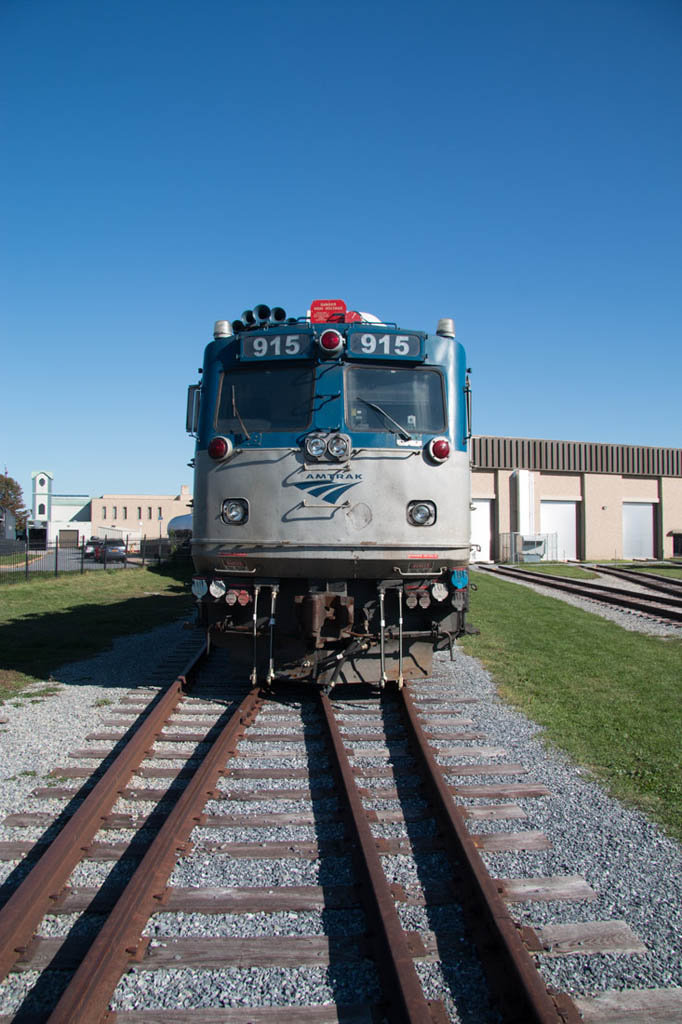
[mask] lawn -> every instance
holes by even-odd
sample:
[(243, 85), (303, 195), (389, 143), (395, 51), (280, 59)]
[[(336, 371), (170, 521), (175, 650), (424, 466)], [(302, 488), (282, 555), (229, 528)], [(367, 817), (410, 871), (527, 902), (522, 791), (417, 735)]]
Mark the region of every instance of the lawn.
[(27, 687), (46, 680), (61, 664), (86, 657), (108, 648), (115, 637), (146, 630), (179, 618), (190, 618), (192, 605), (188, 584), (189, 568), (161, 567), (115, 570), (36, 577), (29, 582), (0, 586), (0, 701), (19, 694)]
[(480, 636), (464, 638), (461, 648), (482, 661), (495, 677), (500, 694), (545, 728), (545, 738), (594, 772), (616, 796), (643, 809), (668, 829), (671, 834), (682, 840), (682, 781), (680, 741), (682, 734), (682, 640), (674, 638), (651, 637), (623, 630), (611, 622), (556, 599), (483, 573), (472, 573), (478, 589), (472, 596), (471, 621), (482, 631)]
[(644, 574), (647, 573), (654, 573), (654, 574), (675, 579), (682, 579), (682, 567), (668, 567), (652, 568), (636, 566), (630, 567)]

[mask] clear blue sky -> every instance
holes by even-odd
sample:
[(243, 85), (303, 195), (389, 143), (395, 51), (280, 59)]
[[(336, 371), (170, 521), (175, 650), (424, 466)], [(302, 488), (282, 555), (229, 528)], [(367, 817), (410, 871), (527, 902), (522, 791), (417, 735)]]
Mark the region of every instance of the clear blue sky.
[(281, 305), (300, 316), (315, 298), (344, 298), (348, 305), (413, 328), (434, 329), (439, 316), (453, 316), (472, 367), (476, 433), (680, 446), (682, 371), (682, 2), (671, 0), (424, 0), (420, 4), (185, 0), (1, 0), (0, 15), (2, 266), (0, 467), (19, 480), (29, 501), (31, 470), (52, 469), (57, 493), (174, 492), (191, 480), (192, 441), (184, 434), (185, 397), (217, 318), (233, 318), (257, 302)]

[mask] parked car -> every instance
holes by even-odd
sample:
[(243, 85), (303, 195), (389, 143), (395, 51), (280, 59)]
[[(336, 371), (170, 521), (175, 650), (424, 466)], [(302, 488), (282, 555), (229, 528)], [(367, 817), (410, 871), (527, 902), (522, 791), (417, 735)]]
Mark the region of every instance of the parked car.
[(95, 548), (94, 559), (98, 562), (105, 562), (105, 551), (106, 553), (106, 563), (120, 561), (125, 562), (127, 557), (126, 546), (124, 542), (119, 540), (108, 539), (105, 541), (99, 542)]
[(84, 553), (84, 558), (94, 558), (95, 556), (96, 547), (103, 542), (98, 538), (92, 538), (85, 544)]

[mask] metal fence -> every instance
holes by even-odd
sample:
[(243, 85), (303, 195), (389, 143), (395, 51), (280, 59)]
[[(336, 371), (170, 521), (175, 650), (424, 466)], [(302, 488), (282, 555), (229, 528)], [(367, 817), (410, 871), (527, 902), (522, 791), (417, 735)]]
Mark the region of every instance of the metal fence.
[(45, 575), (59, 576), (66, 573), (84, 573), (89, 570), (116, 569), (120, 570), (148, 565), (160, 564), (174, 558), (187, 558), (185, 552), (168, 538), (149, 538), (143, 537), (141, 541), (126, 547), (125, 559), (116, 560), (107, 552), (107, 545), (102, 545), (101, 555), (96, 559), (89, 549), (86, 554), (86, 543), (77, 546), (54, 543), (37, 546), (29, 542), (0, 540), (0, 585), (26, 581)]

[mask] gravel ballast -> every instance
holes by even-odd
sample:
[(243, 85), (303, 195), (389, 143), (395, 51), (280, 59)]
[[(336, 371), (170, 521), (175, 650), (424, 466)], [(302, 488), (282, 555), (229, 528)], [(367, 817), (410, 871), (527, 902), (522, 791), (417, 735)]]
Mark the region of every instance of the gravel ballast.
[[(619, 919), (625, 920), (650, 951), (645, 955), (570, 956), (563, 958), (539, 958), (545, 980), (568, 993), (594, 993), (610, 989), (663, 987), (682, 984), (682, 849), (638, 811), (624, 807), (564, 754), (543, 744), (541, 728), (497, 697), (491, 677), (476, 660), (456, 649), (453, 664), (438, 655), (432, 685), (421, 684), (416, 688), (421, 695), (448, 697), (454, 677), (458, 694), (481, 698), (471, 709), (477, 727), (486, 733), (486, 743), (503, 746), (510, 761), (523, 764), (530, 771), (521, 779), (546, 785), (551, 797), (515, 800), (528, 813), (525, 821), (470, 822), (471, 832), (541, 830), (550, 838), (553, 848), (547, 851), (482, 854), (491, 874), (499, 878), (581, 874), (597, 893), (596, 902), (532, 902), (511, 904), (512, 913), (528, 925)], [(438, 705), (428, 705), (431, 714)]]
[[(439, 710), (458, 710), (486, 735), (485, 744), (504, 747), (508, 759), (530, 769), (520, 780), (547, 785), (551, 797), (516, 800), (528, 815), (526, 820), (469, 823), (472, 832), (544, 830), (554, 846), (548, 851), (484, 854), (494, 876), (582, 875), (597, 893), (596, 902), (513, 903), (512, 914), (528, 925), (624, 918), (649, 950), (646, 955), (540, 958), (545, 980), (564, 992), (591, 994), (611, 988), (682, 986), (682, 850), (643, 816), (608, 797), (603, 788), (560, 752), (545, 747), (539, 727), (497, 698), (492, 680), (479, 663), (456, 648), (452, 664), (447, 656), (436, 656), (432, 680), (412, 686), (415, 697), (437, 697), (439, 702), (422, 705), (422, 713), (437, 718)], [(37, 800), (29, 795), (74, 748), (83, 747), (86, 734), (99, 730), (119, 698), (137, 688), (149, 695), (158, 684), (153, 670), (187, 639), (179, 625), (170, 625), (143, 635), (117, 640), (109, 652), (55, 671), (59, 692), (38, 702), (2, 708), (9, 720), (0, 734), (0, 816), (17, 811), (57, 810), (67, 801)], [(357, 987), (340, 967), (326, 968), (131, 972), (119, 983), (114, 1004), (119, 1008), (242, 1005), (247, 992), (250, 1005), (281, 1005), (377, 998), (377, 981), (372, 967), (355, 968)], [(200, 850), (201, 840), (319, 839), (336, 833), (332, 827), (197, 829), (193, 837), (199, 848), (178, 862), (170, 883), (183, 886), (349, 884), (354, 880), (349, 856), (326, 856), (323, 861), (236, 859)], [(357, 912), (213, 917), (188, 914), (175, 925), (170, 914), (160, 914), (146, 926), (149, 935), (214, 934), (214, 923), (222, 934), (313, 934), (332, 929), (336, 935), (358, 930)], [(449, 876), (447, 861), (441, 853), (383, 857), (388, 877), (414, 893)], [(450, 965), (419, 963), (418, 968), (431, 998), (446, 998), (453, 1020), (459, 1019), (450, 993), (459, 991), (459, 1009), (473, 1006), (473, 982), (466, 993)], [(306, 768), (320, 747), (316, 736), (286, 757), (249, 759), (248, 753), (268, 753), (264, 744), (242, 745), (235, 767)], [(409, 927), (445, 930), (466, 952), (467, 944), (456, 911), (400, 907), (401, 918)], [(384, 766), (387, 758), (385, 745), (351, 740), (350, 731), (367, 731), (373, 724), (370, 704), (367, 719), (348, 717), (348, 742), (377, 755), (357, 757), (355, 764)], [(299, 703), (291, 702), (281, 722), (264, 714), (255, 731), (294, 732), (304, 723), (317, 723)], [(12, 975), (0, 988), (0, 1013), (16, 1011), (34, 975)], [(71, 882), (91, 886), (131, 866), (89, 861), (78, 868)], [(491, 776), (457, 776), (457, 765), (476, 763), (474, 758), (441, 757), (451, 782), (493, 782)], [(271, 801), (238, 807), (254, 813), (304, 809), (307, 803)], [(258, 780), (258, 789), (306, 787), (307, 779)], [(396, 800), (381, 800), (380, 789), (391, 784), (390, 779), (376, 779), (377, 797), (366, 806), (397, 808)], [(401, 772), (411, 773), (411, 764), (396, 741), (390, 755)], [(0, 840), (26, 839), (29, 830), (0, 826)], [(253, 781), (220, 779), (221, 789), (251, 790)], [(374, 835), (403, 835), (404, 826), (373, 825)], [(65, 921), (48, 920), (42, 934), (61, 934)], [(236, 814), (237, 807), (215, 801), (209, 810)], [(495, 1019), (479, 1007), (470, 1019), (489, 1022)], [(314, 761), (321, 780), (329, 767), (324, 757)], [(606, 608), (605, 617), (623, 616), (630, 625), (634, 616)], [(10, 876), (15, 865), (0, 862), (0, 878)], [(429, 834), (433, 825), (425, 822), (409, 831)], [(459, 706), (452, 700), (455, 694), (476, 700)], [(120, 803), (119, 809), (141, 813), (132, 803)], [(139, 786), (154, 785), (150, 780), (138, 779)]]

